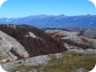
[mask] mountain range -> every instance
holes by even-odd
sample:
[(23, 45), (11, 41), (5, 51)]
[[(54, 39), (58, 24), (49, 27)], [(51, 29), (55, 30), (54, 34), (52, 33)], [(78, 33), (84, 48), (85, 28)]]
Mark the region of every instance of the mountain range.
[(58, 28), (73, 27), (89, 28), (96, 28), (96, 15), (88, 15), (90, 14), (87, 15), (73, 16), (60, 15), (56, 16), (52, 15), (42, 15), (32, 16), (17, 18), (0, 18), (0, 24), (17, 24), (15, 25), (24, 24), (30, 25), (40, 28), (48, 27), (53, 28), (53, 27)]

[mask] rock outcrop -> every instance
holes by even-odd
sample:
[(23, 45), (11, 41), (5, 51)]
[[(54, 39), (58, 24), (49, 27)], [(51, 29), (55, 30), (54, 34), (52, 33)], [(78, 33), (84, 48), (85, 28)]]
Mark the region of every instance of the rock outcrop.
[(94, 39), (89, 38), (87, 37), (79, 36), (78, 32), (76, 31), (77, 32), (73, 31), (72, 32), (70, 31), (59, 30), (61, 29), (57, 30), (53, 29), (55, 30), (49, 29), (45, 31), (47, 33), (55, 39), (61, 41), (63, 41), (64, 45), (68, 50), (69, 51), (83, 54), (92, 54), (96, 56), (96, 40)]
[(52, 53), (56, 53), (65, 51), (68, 50), (64, 47), (63, 42), (59, 41), (57, 41), (52, 38), (47, 34), (45, 33), (41, 30), (31, 26), (21, 25), (22, 26), (8, 25), (0, 25), (0, 31), (1, 29), (0, 33), (1, 41), (0, 39), (1, 44), (0, 46), (2, 50), (0, 50), (4, 52), (2, 53), (8, 53), (6, 54), (2, 54), (6, 56), (8, 54), (10, 55), (7, 57), (13, 58), (13, 60), (19, 59), (27, 57), (31, 57), (35, 56), (48, 54)]
[[(50, 70), (50, 68), (55, 69), (53, 68), (58, 68), (57, 71), (61, 70), (60, 71), (62, 72), (63, 69), (69, 69), (69, 72), (72, 68), (72, 71), (77, 72), (84, 71), (85, 68), (87, 68), (87, 67), (83, 67), (81, 66), (89, 64), (86, 61), (90, 62), (92, 60), (95, 64), (96, 54), (96, 39), (92, 37), (83, 36), (83, 31), (82, 33), (77, 31), (71, 31), (56, 29), (57, 30), (46, 29), (45, 32), (40, 29), (35, 28), (35, 27), (24, 25), (0, 25), (0, 61), (5, 63), (2, 63), (2, 66), (4, 69), (9, 71), (14, 69), (15, 67), (15, 71), (14, 72), (17, 70), (17, 72), (19, 71), (24, 72), (39, 72), (37, 71), (43, 72), (46, 70), (47, 72), (49, 67)], [(75, 70), (76, 66), (73, 66), (78, 64), (78, 69)], [(80, 60), (82, 65), (79, 65)], [(72, 65), (67, 68), (65, 68), (69, 65)], [(91, 66), (94, 64), (92, 63), (93, 64), (89, 66)], [(84, 31), (86, 31), (85, 28)], [(94, 36), (94, 35), (95, 34), (91, 35)], [(24, 67), (24, 69), (21, 68)], [(60, 69), (59, 67), (60, 65)], [(71, 60), (72, 59), (74, 60)]]
[[(17, 40), (12, 37), (1, 31), (0, 32), (0, 56), (4, 56), (6, 58), (11, 61), (15, 61), (14, 60), (18, 59), (18, 56), (16, 56), (16, 54), (19, 55), (21, 57), (29, 57), (29, 54), (25, 49)], [(12, 52), (13, 51), (15, 52)]]

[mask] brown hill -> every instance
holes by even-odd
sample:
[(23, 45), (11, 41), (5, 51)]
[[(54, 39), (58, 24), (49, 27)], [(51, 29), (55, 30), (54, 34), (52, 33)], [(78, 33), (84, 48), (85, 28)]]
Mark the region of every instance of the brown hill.
[(68, 50), (64, 47), (64, 45), (62, 41), (58, 42), (52, 38), (47, 34), (42, 31), (41, 30), (31, 26), (23, 25), (16, 26), (14, 25), (0, 25), (0, 30), (13, 37), (14, 38), (24, 46), (27, 51), (30, 55), (30, 56), (34, 56), (47, 54), (60, 52)]

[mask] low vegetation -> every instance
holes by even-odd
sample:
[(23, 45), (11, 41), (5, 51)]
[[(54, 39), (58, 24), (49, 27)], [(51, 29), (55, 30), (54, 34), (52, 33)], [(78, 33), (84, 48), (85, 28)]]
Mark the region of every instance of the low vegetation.
[(61, 58), (57, 58), (53, 56), (51, 56), (51, 59), (47, 65), (45, 66), (37, 65), (39, 66), (19, 66), (11, 72), (22, 71), (20, 72), (25, 71), (25, 72), (32, 71), (34, 69), (37, 71), (35, 72), (40, 72), (42, 69), (42, 72), (70, 72), (75, 70), (76, 69), (80, 68), (84, 68), (88, 70), (89, 71), (93, 69), (95, 65), (96, 61), (96, 57), (85, 55), (74, 53), (63, 52), (63, 53), (61, 54), (65, 56)]

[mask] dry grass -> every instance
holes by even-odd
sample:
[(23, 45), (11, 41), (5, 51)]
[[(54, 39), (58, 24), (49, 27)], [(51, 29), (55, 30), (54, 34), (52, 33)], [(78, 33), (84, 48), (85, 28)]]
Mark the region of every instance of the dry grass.
[(40, 72), (41, 68), (43, 69), (43, 72), (69, 72), (73, 71), (78, 68), (84, 68), (88, 70), (89, 71), (93, 69), (95, 65), (96, 61), (96, 57), (84, 55), (73, 53), (62, 53), (64, 56), (64, 58), (58, 59), (56, 57), (52, 57), (48, 64), (49, 65), (43, 66), (21, 66), (17, 67), (15, 71), (14, 72), (17, 70), (22, 70), (23, 69), (27, 71), (33, 70), (31, 69), (33, 68), (37, 69), (37, 72)]

